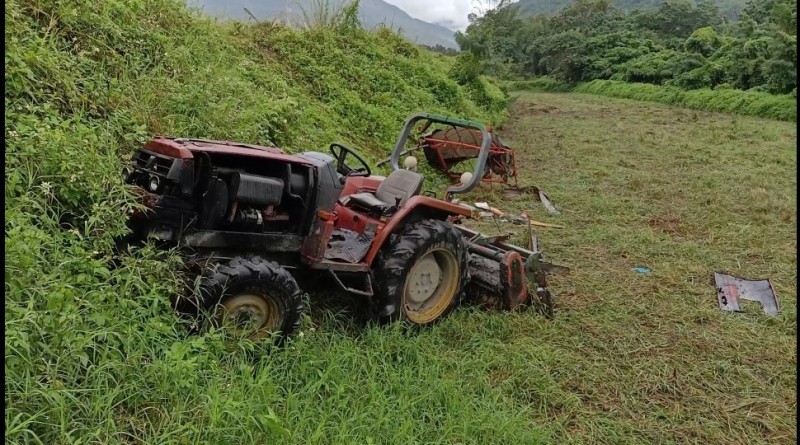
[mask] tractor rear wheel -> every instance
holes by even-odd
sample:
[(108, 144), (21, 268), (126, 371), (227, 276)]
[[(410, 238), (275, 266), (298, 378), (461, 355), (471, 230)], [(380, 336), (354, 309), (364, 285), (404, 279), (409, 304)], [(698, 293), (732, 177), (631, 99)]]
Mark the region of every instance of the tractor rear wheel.
[(277, 333), (275, 343), (279, 344), (294, 333), (299, 326), (303, 309), (301, 292), (295, 280), (287, 270), (276, 263), (267, 261), (260, 257), (245, 258), (235, 257), (226, 264), (217, 264), (200, 279), (200, 306), (211, 314), (211, 323), (216, 327), (224, 329), (236, 336), (244, 336), (256, 341)]
[(433, 324), (445, 317), (460, 303), (468, 277), (468, 254), (466, 244), (461, 234), (449, 223), (437, 220), (422, 220), (404, 227), (399, 233), (391, 235), (389, 242), (379, 254), (374, 272), (377, 285), (375, 302), (377, 307), (379, 321), (384, 323), (402, 320), (421, 326)]

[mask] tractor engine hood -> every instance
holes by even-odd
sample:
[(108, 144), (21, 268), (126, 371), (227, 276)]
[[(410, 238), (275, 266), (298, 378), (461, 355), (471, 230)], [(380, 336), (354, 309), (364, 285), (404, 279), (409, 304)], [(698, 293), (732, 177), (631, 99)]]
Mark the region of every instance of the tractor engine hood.
[(239, 142), (184, 138), (175, 138), (159, 136), (144, 145), (144, 149), (166, 156), (181, 159), (193, 159), (197, 153), (219, 154), (229, 156), (241, 156), (272, 159), (279, 161), (309, 166), (311, 162), (301, 157), (286, 154), (279, 148), (240, 143)]

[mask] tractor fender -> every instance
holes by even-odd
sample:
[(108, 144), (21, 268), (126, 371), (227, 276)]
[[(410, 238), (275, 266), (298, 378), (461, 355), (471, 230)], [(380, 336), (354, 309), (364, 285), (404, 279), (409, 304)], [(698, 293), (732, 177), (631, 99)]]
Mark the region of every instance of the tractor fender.
[(365, 258), (365, 262), (371, 265), (380, 250), (388, 240), (390, 236), (406, 223), (420, 220), (421, 219), (433, 219), (444, 220), (451, 216), (458, 215), (468, 217), (471, 215), (470, 210), (464, 207), (448, 202), (426, 196), (417, 195), (409, 199), (385, 224), (378, 232)]

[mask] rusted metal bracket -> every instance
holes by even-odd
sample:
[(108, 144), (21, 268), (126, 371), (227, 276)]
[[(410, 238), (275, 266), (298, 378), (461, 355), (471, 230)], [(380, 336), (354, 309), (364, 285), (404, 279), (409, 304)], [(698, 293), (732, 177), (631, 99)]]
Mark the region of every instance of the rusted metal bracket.
[(365, 279), (367, 290), (362, 290), (350, 287), (343, 283), (335, 271), (331, 269), (328, 269), (329, 272), (342, 289), (348, 292), (359, 295), (370, 297), (374, 295), (373, 288), (369, 272), (360, 274), (365, 277)]
[(490, 236), (483, 235), (482, 233), (477, 233), (470, 238), (468, 241), (479, 245), (487, 245), (494, 244), (507, 241), (511, 237), (510, 233), (503, 234)]

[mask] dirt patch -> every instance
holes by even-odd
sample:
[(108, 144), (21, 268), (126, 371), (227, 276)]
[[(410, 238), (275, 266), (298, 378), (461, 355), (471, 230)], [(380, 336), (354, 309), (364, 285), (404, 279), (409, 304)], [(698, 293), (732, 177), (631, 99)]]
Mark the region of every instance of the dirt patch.
[(511, 115), (514, 120), (529, 116), (554, 115), (567, 115), (572, 114), (570, 112), (551, 105), (537, 104), (528, 102), (516, 101), (512, 106)]
[(553, 106), (546, 106), (530, 104), (526, 104), (523, 111), (528, 115), (545, 114), (550, 114), (551, 112), (558, 111), (558, 108)]
[(511, 372), (507, 370), (497, 370), (490, 373), (489, 379), (490, 383), (493, 387), (497, 387), (507, 380), (512, 376)]
[(682, 227), (678, 218), (673, 216), (666, 216), (664, 217), (660, 217), (652, 218), (648, 221), (648, 225), (652, 228), (674, 236), (683, 237), (687, 235), (687, 231)]

